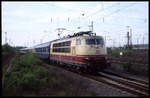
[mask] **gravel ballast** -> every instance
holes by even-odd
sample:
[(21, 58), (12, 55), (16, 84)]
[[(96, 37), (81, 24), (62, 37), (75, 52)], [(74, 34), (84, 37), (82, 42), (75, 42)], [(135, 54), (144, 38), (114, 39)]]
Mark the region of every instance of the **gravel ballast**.
[(115, 88), (103, 83), (99, 82), (96, 81), (82, 76), (69, 71), (63, 69), (58, 67), (53, 66), (46, 64), (45, 66), (51, 71), (57, 72), (59, 74), (67, 78), (68, 82), (70, 80), (75, 81), (78, 85), (79, 83), (80, 88), (86, 89), (88, 91), (94, 93), (95, 96), (136, 96), (134, 95), (124, 91), (122, 91), (119, 89)]

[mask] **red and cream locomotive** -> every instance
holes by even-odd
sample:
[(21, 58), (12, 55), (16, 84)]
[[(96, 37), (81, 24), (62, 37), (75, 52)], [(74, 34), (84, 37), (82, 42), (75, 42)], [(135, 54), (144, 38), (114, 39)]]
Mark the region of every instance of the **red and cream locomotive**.
[(99, 36), (95, 36), (97, 35), (93, 33), (90, 32), (92, 31), (87, 31), (85, 32), (81, 32), (77, 33), (72, 36), (70, 36), (67, 38), (60, 39), (55, 41), (51, 42), (50, 51), (50, 60), (59, 63), (63, 63), (69, 66), (75, 67), (82, 70), (91, 71), (89, 72), (97, 71), (101, 71), (106, 68), (107, 68), (108, 64), (106, 57), (107, 53), (103, 37)]
[(31, 49), (30, 50), (38, 56), (38, 57), (48, 59), (52, 62), (62, 64), (85, 71), (91, 72), (95, 72), (104, 70), (109, 64), (106, 57), (107, 55), (107, 51), (105, 45), (104, 40), (102, 36), (96, 36), (96, 34), (91, 32), (92, 31), (82, 31), (84, 32), (79, 32), (74, 34), (74, 35), (59, 39), (55, 40), (45, 43), (41, 44), (36, 46)]

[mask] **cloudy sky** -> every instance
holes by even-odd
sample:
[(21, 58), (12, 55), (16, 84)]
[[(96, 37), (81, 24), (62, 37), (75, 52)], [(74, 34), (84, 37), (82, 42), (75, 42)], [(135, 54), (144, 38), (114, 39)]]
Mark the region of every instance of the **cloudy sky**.
[[(10, 45), (15, 46), (32, 46), (41, 43), (53, 40), (58, 38), (58, 32), (57, 28), (65, 28), (68, 30), (63, 31), (60, 37), (79, 31), (85, 31), (90, 29), (89, 26), (93, 20), (93, 30), (97, 35), (104, 36), (106, 42), (106, 46), (122, 46), (127, 43), (126, 35), (128, 30), (132, 28), (132, 43), (135, 44), (139, 43), (140, 44), (145, 44), (149, 43), (148, 40), (148, 21), (149, 23), (148, 14), (148, 2), (57, 2), (20, 2), (2, 2), (2, 44), (6, 43), (5, 42), (5, 32), (7, 32), (7, 41)], [(131, 28), (127, 28), (128, 25)]]

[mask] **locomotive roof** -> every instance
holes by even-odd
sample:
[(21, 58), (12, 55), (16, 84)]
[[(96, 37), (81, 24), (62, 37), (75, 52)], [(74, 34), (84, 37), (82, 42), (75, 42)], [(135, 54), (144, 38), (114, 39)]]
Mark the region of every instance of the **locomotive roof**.
[(51, 41), (52, 42), (57, 42), (70, 40), (78, 38), (102, 38), (102, 36), (75, 36), (77, 37), (73, 37), (69, 38), (71, 37), (59, 39)]
[[(52, 42), (57, 42), (65, 40), (74, 39), (74, 38), (85, 37), (87, 38), (92, 37), (90, 38), (103, 37), (101, 36), (96, 36), (96, 33), (92, 33), (92, 31), (81, 31), (77, 33), (72, 34), (74, 35), (69, 35), (66, 37), (65, 37), (51, 41)], [(88, 35), (89, 36), (84, 36), (84, 35)]]

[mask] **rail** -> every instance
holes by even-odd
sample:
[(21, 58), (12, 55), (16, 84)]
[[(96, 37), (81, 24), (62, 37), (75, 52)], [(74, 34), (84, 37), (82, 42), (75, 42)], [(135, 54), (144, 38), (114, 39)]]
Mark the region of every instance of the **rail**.
[[(146, 82), (140, 81), (139, 79), (139, 81), (134, 79), (123, 76), (120, 76), (116, 74), (116, 75), (114, 74), (112, 75), (107, 73), (107, 76), (106, 73), (99, 73), (95, 75), (87, 74), (86, 72), (86, 74), (78, 70), (73, 69), (68, 67), (67, 66), (63, 67), (58, 64), (51, 64), (53, 66), (57, 67), (61, 68), (60, 67), (64, 69), (80, 75), (84, 77), (86, 77), (102, 83), (106, 84), (119, 89), (123, 91), (125, 91), (134, 95), (139, 96), (148, 96), (149, 94), (148, 83)], [(50, 66), (49, 64), (45, 66), (48, 66), (46, 67)]]

